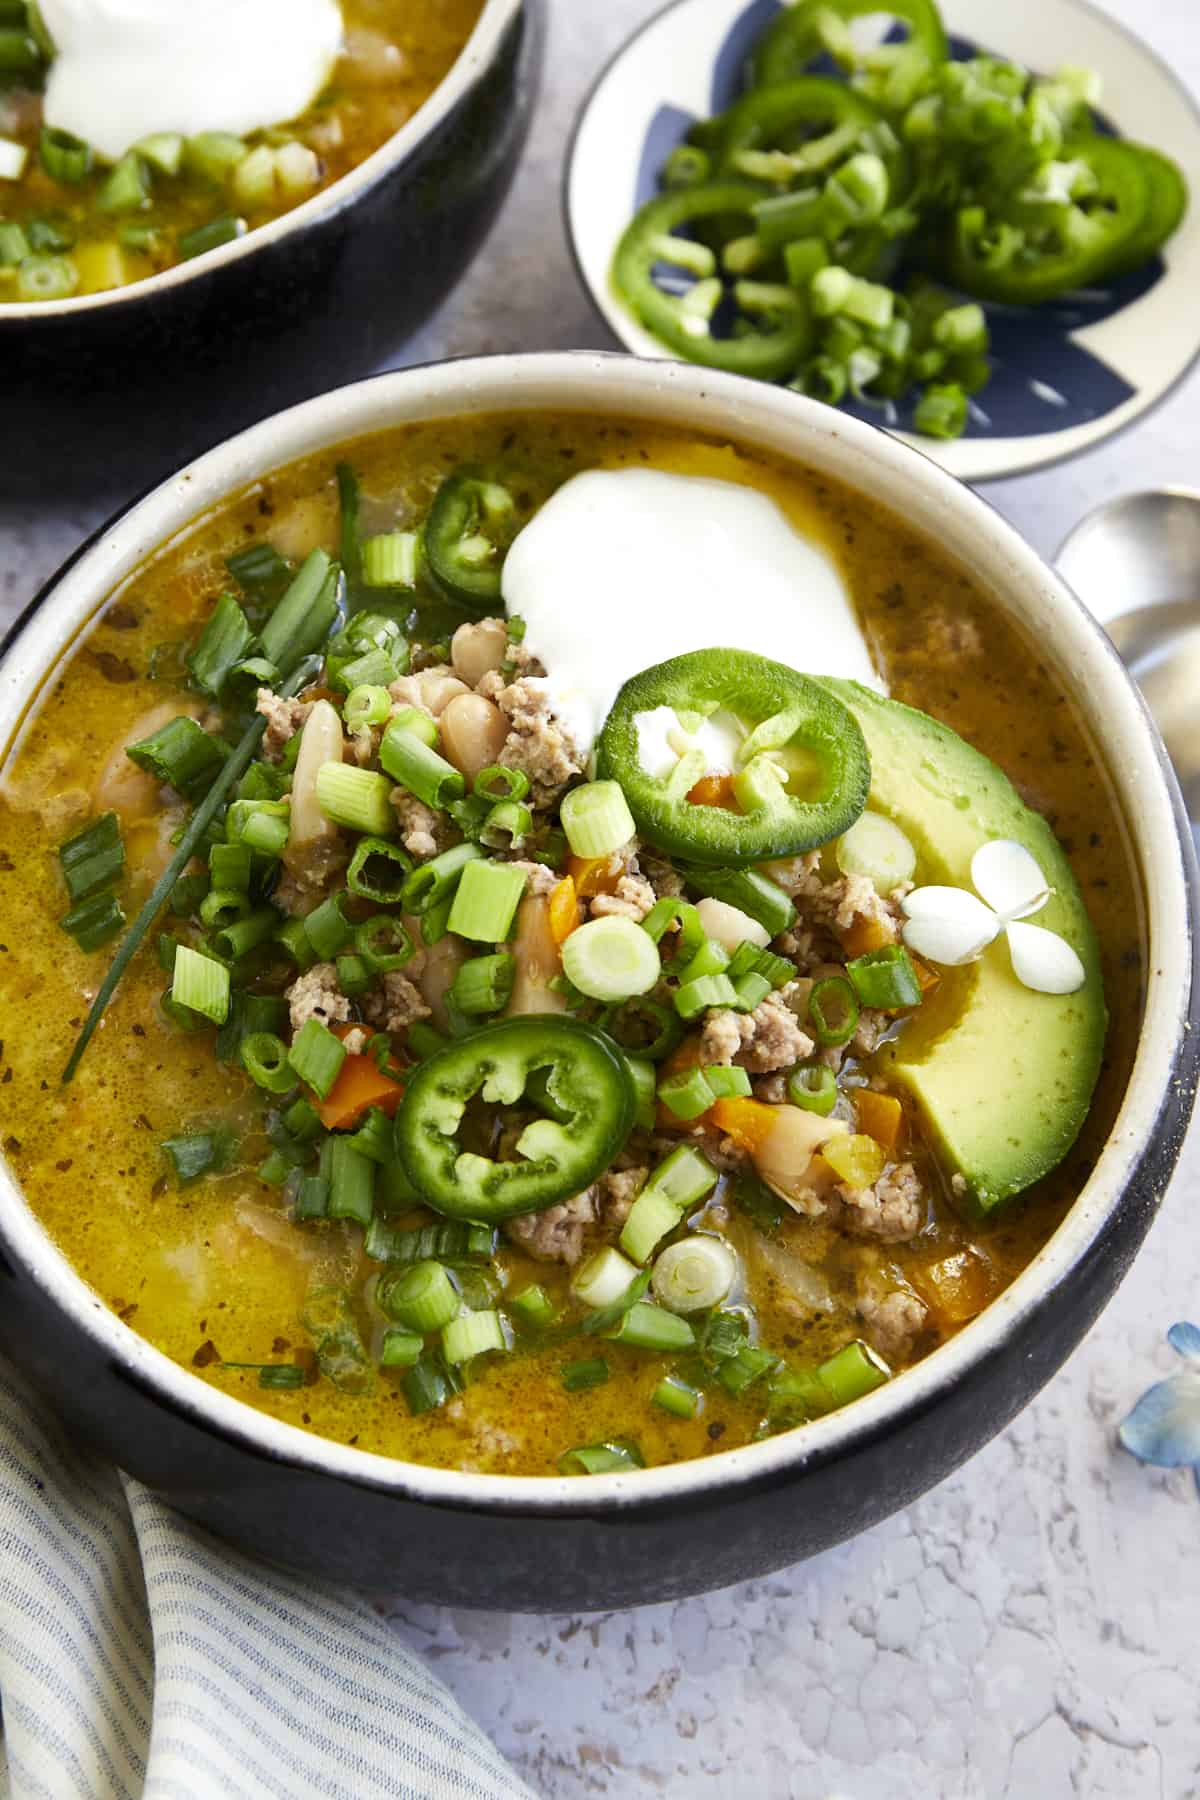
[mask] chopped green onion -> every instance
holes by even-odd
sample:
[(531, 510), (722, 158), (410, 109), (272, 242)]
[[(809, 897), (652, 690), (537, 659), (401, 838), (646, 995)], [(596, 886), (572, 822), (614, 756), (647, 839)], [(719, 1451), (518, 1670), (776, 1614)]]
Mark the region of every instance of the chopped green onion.
[(267, 906), (217, 930), (211, 939), (213, 951), (225, 961), (235, 962), (275, 934), (279, 916), (273, 907)]
[(797, 1107), (821, 1116), (827, 1116), (832, 1112), (838, 1097), (836, 1077), (833, 1070), (819, 1059), (813, 1058), (798, 1065), (789, 1078), (787, 1085), (788, 1099)]
[(517, 907), (525, 889), (527, 877), (524, 871), (515, 865), (488, 861), (471, 861), (463, 868), (449, 916), (449, 930), (472, 941), (499, 943), (507, 940), (511, 933)]
[(228, 1168), (232, 1147), (229, 1131), (219, 1130), (191, 1132), (163, 1141), (161, 1148), (171, 1163), (180, 1185), (185, 1185), (197, 1179), (203, 1174)]
[(636, 1444), (627, 1440), (573, 1448), (563, 1453), (558, 1460), (559, 1472), (564, 1475), (595, 1475), (644, 1468), (644, 1461)]
[(304, 920), (300, 918), (294, 918), (281, 925), (276, 934), (276, 940), (287, 955), (301, 971), (310, 968), (317, 959), (307, 935)]
[(468, 1016), (491, 1014), (502, 1010), (511, 996), (515, 974), (515, 959), (505, 952), (468, 959), (459, 966), (449, 992), (450, 998), (459, 1011)]
[(688, 962), (679, 969), (679, 980), (684, 983), (709, 975), (727, 972), (730, 961), (730, 954), (718, 940), (706, 938)]
[(726, 972), (735, 985), (744, 976), (751, 973), (763, 976), (768, 980), (772, 988), (777, 989), (796, 977), (795, 966), (785, 958), (748, 942), (742, 942), (735, 951)]
[(175, 958), (172, 982), (171, 997), (175, 1005), (185, 1007), (218, 1024), (226, 1020), (230, 1005), (230, 978), (228, 969), (221, 964), (181, 944)]
[(263, 656), (270, 662), (282, 668), (285, 656), (292, 662), (316, 649), (325, 639), (337, 615), (340, 571), (323, 549), (315, 549), (307, 557), (279, 600), (260, 633), (260, 645)]
[[(187, 918), (198, 914), (198, 910), (210, 891), (211, 883), (210, 876), (202, 872), (194, 872), (180, 876), (173, 886), (168, 901), (169, 910), (179, 917)], [(232, 888), (236, 884), (228, 884)]]
[(119, 878), (125, 867), (124, 849), (116, 813), (108, 812), (93, 820), (88, 826), (65, 841), (58, 852), (63, 875), (72, 903), (86, 899)]
[(615, 1008), (607, 1009), (602, 1021), (604, 1027), (623, 1049), (651, 1062), (661, 1061), (680, 1043), (684, 1029), (673, 1009), (647, 996), (637, 996)]
[(320, 1371), (342, 1391), (357, 1393), (369, 1391), (374, 1379), (374, 1371), (362, 1342), (349, 1296), (343, 1288), (326, 1287), (309, 1290), (301, 1314), (302, 1323), (312, 1337)]
[(194, 681), (206, 693), (214, 697), (219, 696), (230, 674), (246, 657), (255, 636), (239, 604), (231, 594), (222, 594), (197, 641), (185, 660)]
[(389, 718), (392, 702), (386, 687), (377, 685), (364, 684), (355, 687), (349, 691), (342, 707), (343, 716), (347, 729), (354, 732), (382, 723)]
[(730, 1004), (734, 1010), (748, 1013), (753, 1012), (771, 991), (771, 982), (766, 975), (752, 971), (741, 976), (733, 983), (735, 998)]
[(289, 830), (290, 806), (285, 802), (238, 800), (231, 803), (227, 811), (225, 825), (227, 841), (238, 844), (273, 860), (278, 859), (287, 843)]
[(633, 1304), (605, 1334), (608, 1339), (641, 1349), (663, 1352), (673, 1352), (690, 1348), (695, 1344), (695, 1333), (685, 1319), (654, 1304), (638, 1301)]
[(462, 800), (466, 791), (465, 778), (455, 767), (414, 733), (393, 721), (384, 733), (379, 753), (382, 766), (393, 779), (433, 809), (444, 809), (452, 800)]
[(346, 876), (347, 888), (351, 894), (381, 904), (394, 904), (400, 902), (405, 882), (413, 867), (412, 859), (399, 847), (379, 836), (367, 836), (358, 841)]
[(439, 1331), (457, 1316), (460, 1309), (460, 1298), (446, 1269), (437, 1261), (427, 1260), (399, 1270), (382, 1273), (376, 1285), (375, 1302), (386, 1317), (414, 1331)]
[(414, 869), (405, 882), (401, 893), (400, 904), (406, 913), (423, 916), (451, 898), (459, 883), (465, 868), (474, 861), (483, 857), (484, 853), (476, 844), (462, 843), (443, 852)]
[(395, 815), (390, 804), (391, 784), (384, 775), (348, 764), (331, 761), (322, 764), (317, 771), (316, 792), (318, 804), (326, 817), (352, 830), (378, 837), (386, 837), (395, 827)]
[(293, 1205), (293, 1218), (298, 1221), (325, 1218), (327, 1214), (329, 1194), (329, 1181), (321, 1174), (307, 1174), (302, 1176), (297, 1188)]
[(22, 228), (17, 223), (0, 221), (0, 269), (12, 269), (21, 264), (30, 254), (31, 246)]
[(839, 975), (818, 980), (810, 992), (808, 1008), (808, 1023), (815, 1041), (822, 1047), (835, 1047), (845, 1044), (853, 1037), (859, 1018), (859, 1002), (849, 981)]
[(396, 1327), (389, 1327), (384, 1333), (380, 1354), (381, 1367), (411, 1368), (419, 1361), (424, 1349), (423, 1337)]
[(546, 1291), (540, 1284), (532, 1284), (511, 1298), (507, 1303), (509, 1312), (516, 1315), (518, 1322), (532, 1330), (544, 1330), (552, 1324), (556, 1316), (556, 1307)]
[(229, 573), (242, 589), (257, 600), (277, 601), (292, 580), (292, 567), (269, 542), (252, 544), (228, 557), (225, 565)]
[(386, 687), (397, 679), (402, 672), (384, 648), (373, 646), (348, 661), (335, 661), (331, 659), (328, 678), (331, 685), (348, 693), (357, 687), (372, 685)]
[(717, 1371), (717, 1378), (730, 1394), (737, 1396), (755, 1381), (778, 1365), (779, 1358), (768, 1350), (754, 1346), (746, 1345), (739, 1349), (736, 1354), (721, 1361)]
[(499, 1313), (493, 1310), (463, 1312), (442, 1328), (442, 1352), (448, 1364), (457, 1365), (490, 1351), (505, 1351), (509, 1348)]
[(922, 993), (919, 980), (907, 950), (901, 944), (891, 944), (866, 953), (846, 963), (846, 972), (863, 1006), (885, 1011), (900, 1010), (921, 1004)]
[(591, 919), (568, 935), (561, 949), (564, 972), (576, 988), (588, 997), (614, 1003), (648, 993), (661, 977), (661, 962), (655, 941), (634, 921), (615, 914)]
[(329, 1182), (327, 1214), (330, 1218), (350, 1220), (366, 1227), (372, 1218), (375, 1163), (359, 1152), (349, 1138), (336, 1134), (326, 1140), (327, 1160), (323, 1157), (322, 1170)]
[(606, 1383), (611, 1375), (606, 1359), (597, 1357), (575, 1361), (562, 1365), (561, 1380), (564, 1390), (569, 1393), (585, 1391)]
[[(243, 890), (211, 887), (199, 903), (198, 914), (201, 923), (210, 930), (219, 929), (245, 917), (251, 911), (251, 902), (248, 894)], [(272, 913), (272, 928), (278, 924), (278, 915)]]
[(423, 1357), (403, 1377), (402, 1385), (411, 1414), (419, 1416), (443, 1404), (456, 1389), (444, 1365), (429, 1357)]
[(189, 170), (217, 185), (221, 185), (247, 154), (247, 148), (240, 138), (229, 132), (215, 130), (198, 133), (188, 137), (183, 151)]
[(229, 1015), (218, 1032), (215, 1046), (218, 1059), (226, 1063), (239, 1061), (241, 1045), (245, 1039), (257, 1033), (275, 1034), (286, 1021), (288, 1007), (281, 997), (269, 995), (255, 995), (236, 991), (232, 996)]
[(411, 589), (417, 585), (419, 538), (416, 532), (392, 532), (365, 539), (362, 546), (363, 580), (367, 586)]
[(689, 1420), (695, 1417), (700, 1405), (701, 1395), (677, 1377), (669, 1376), (659, 1382), (654, 1389), (651, 1397), (654, 1403), (664, 1410), (677, 1416)]
[(42, 125), (39, 141), (39, 156), (46, 174), (57, 182), (73, 185), (82, 182), (90, 172), (93, 165), (93, 151), (89, 144), (65, 130)]
[[(287, 795), (291, 784), (288, 771), (264, 761), (255, 761), (249, 766), (238, 785), (236, 799), (279, 801)], [(299, 742), (300, 733), (288, 742)]]
[(304, 928), (317, 959), (323, 961), (331, 960), (351, 941), (355, 928), (345, 916), (345, 894), (335, 892), (303, 919)]
[(642, 1129), (653, 1130), (656, 1116), (656, 1071), (653, 1062), (646, 1057), (627, 1056), (625, 1060), (629, 1075), (635, 1089), (637, 1104), (635, 1124)]
[(336, 955), (335, 962), (338, 985), (344, 995), (349, 999), (357, 999), (370, 988), (373, 978), (371, 972), (362, 958), (354, 954)]
[(731, 1097), (749, 1097), (753, 1091), (748, 1073), (744, 1068), (725, 1065), (713, 1065), (704, 1068), (703, 1073), (710, 1089), (717, 1099)]
[(702, 894), (724, 901), (756, 920), (773, 938), (792, 927), (796, 918), (796, 909), (788, 897), (776, 883), (752, 869), (724, 870), (691, 867), (685, 872), (687, 884)]
[(323, 1099), (328, 1097), (346, 1056), (343, 1044), (319, 1019), (310, 1016), (297, 1034), (288, 1053), (288, 1060), (296, 1075)]
[(244, 891), (249, 888), (252, 870), (252, 854), (246, 845), (233, 845), (226, 843), (214, 843), (209, 850), (209, 868), (212, 886), (217, 888)]
[(703, 1070), (697, 1067), (677, 1071), (663, 1078), (658, 1085), (658, 1101), (681, 1120), (690, 1121), (700, 1117), (715, 1103), (716, 1095)]
[(245, 220), (230, 214), (224, 214), (181, 235), (176, 243), (180, 259), (186, 261), (232, 242), (244, 235), (248, 228)]
[(530, 790), (530, 779), (524, 772), (501, 765), (491, 765), (481, 771), (474, 779), (472, 790), (474, 796), (495, 803), (507, 801), (514, 802), (524, 801)]
[(732, 982), (724, 974), (715, 974), (686, 983), (677, 990), (674, 999), (675, 1007), (681, 1018), (690, 1021), (711, 1007), (736, 1007), (739, 995)]
[(17, 275), (17, 295), (19, 299), (45, 301), (66, 298), (73, 294), (78, 284), (78, 274), (75, 264), (68, 258), (57, 255), (30, 255), (19, 264)]
[(638, 1276), (639, 1270), (610, 1246), (605, 1246), (587, 1259), (577, 1270), (571, 1281), (572, 1291), (586, 1307), (596, 1309), (606, 1308), (622, 1297)]
[(736, 1260), (732, 1251), (721, 1238), (705, 1235), (693, 1235), (685, 1238), (663, 1250), (656, 1260), (652, 1275), (653, 1292), (660, 1303), (674, 1313), (687, 1313), (719, 1306), (733, 1286), (737, 1270)]
[(380, 1166), (390, 1163), (394, 1154), (392, 1122), (380, 1107), (374, 1106), (368, 1109), (365, 1117), (354, 1132), (344, 1140), (361, 1156)]
[(659, 1191), (681, 1211), (697, 1203), (715, 1188), (719, 1179), (718, 1172), (700, 1151), (689, 1145), (681, 1145), (671, 1152), (651, 1174), (645, 1188)]
[(391, 716), (390, 724), (394, 730), (407, 732), (415, 736), (430, 748), (436, 747), (439, 735), (437, 723), (430, 714), (414, 706), (401, 706)]
[(661, 1239), (677, 1228), (681, 1219), (681, 1212), (661, 1190), (646, 1185), (638, 1195), (625, 1222), (619, 1240), (621, 1250), (636, 1263), (645, 1264)]
[(133, 151), (151, 165), (157, 172), (172, 177), (178, 174), (181, 166), (185, 147), (185, 140), (182, 134), (165, 132), (152, 134), (138, 141), (133, 147)]
[(487, 802), (476, 796), (468, 796), (459, 800), (452, 800), (446, 809), (451, 819), (466, 838), (473, 842), (479, 842), (484, 828), (493, 809)]
[(113, 167), (95, 195), (93, 204), (99, 212), (113, 214), (137, 211), (145, 205), (150, 196), (150, 184), (145, 163), (135, 152), (127, 152)]
[(282, 1039), (272, 1032), (256, 1031), (247, 1035), (241, 1043), (239, 1053), (242, 1066), (257, 1085), (270, 1092), (283, 1093), (295, 1086), (296, 1077), (288, 1060), (288, 1050)]
[(505, 800), (492, 806), (479, 830), (479, 841), (490, 849), (515, 851), (522, 848), (534, 825), (533, 816), (528, 806)]
[(635, 1305), (639, 1303), (650, 1286), (650, 1271), (646, 1269), (639, 1272), (624, 1291), (609, 1304), (589, 1313), (582, 1323), (582, 1330), (587, 1335), (594, 1335), (606, 1331), (620, 1320)]
[(354, 938), (355, 950), (372, 974), (382, 974), (402, 968), (411, 961), (416, 953), (416, 946), (402, 920), (392, 915), (380, 913), (355, 926)]
[(966, 427), (968, 415), (967, 395), (958, 383), (930, 384), (925, 390), (913, 411), (913, 427), (918, 432), (938, 439), (949, 440), (961, 436)]
[(817, 1375), (837, 1406), (845, 1405), (884, 1384), (890, 1377), (890, 1368), (870, 1347), (860, 1340), (854, 1340), (818, 1366)]
[(126, 756), (139, 767), (147, 771), (158, 781), (174, 788), (186, 798), (194, 799), (208, 788), (225, 762), (228, 754), (226, 747), (187, 715), (181, 715), (166, 723), (147, 738), (126, 747)]
[(594, 858), (607, 856), (628, 842), (634, 836), (636, 828), (623, 791), (618, 782), (605, 780), (585, 783), (569, 791), (561, 801), (560, 820), (572, 852), (579, 857)]
[[(364, 1251), (372, 1260), (408, 1264), (428, 1260), (454, 1265), (487, 1263), (495, 1253), (496, 1235), (493, 1228), (457, 1220), (443, 1220), (429, 1226), (397, 1228), (376, 1216), (364, 1240)], [(380, 1204), (386, 1199), (390, 1180), (402, 1172), (398, 1164), (387, 1164), (381, 1169), (378, 1179)], [(406, 1211), (420, 1197), (413, 1190), (402, 1195), (401, 1204)]]

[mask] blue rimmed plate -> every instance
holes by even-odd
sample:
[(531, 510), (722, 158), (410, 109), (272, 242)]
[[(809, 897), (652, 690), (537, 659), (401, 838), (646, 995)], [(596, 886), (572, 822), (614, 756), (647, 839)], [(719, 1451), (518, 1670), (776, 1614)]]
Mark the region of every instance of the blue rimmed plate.
[[(1011, 58), (1044, 73), (1066, 64), (1092, 68), (1102, 77), (1105, 115), (1117, 133), (1145, 141), (1174, 158), (1188, 177), (1195, 197), (1190, 212), (1160, 258), (1103, 290), (1089, 290), (1037, 308), (988, 307), (994, 374), (975, 402), (967, 433), (952, 443), (914, 436), (910, 440), (954, 474), (971, 481), (1014, 475), (1085, 450), (1128, 425), (1166, 395), (1200, 353), (1200, 110), (1172, 73), (1145, 45), (1083, 0), (1039, 0), (1038, 6), (997, 6), (994, 0), (943, 0), (941, 12), (956, 55), (985, 51)], [(635, 209), (657, 191), (657, 171), (694, 120), (725, 108), (737, 96), (748, 49), (781, 7), (779, 0), (675, 0), (627, 43), (601, 75), (580, 117), (568, 164), (565, 193), (567, 226), (581, 275), (604, 319), (626, 348), (654, 358), (671, 354), (627, 313), (610, 289), (609, 270), (615, 245)], [(903, 414), (856, 407), (858, 413), (905, 436)]]

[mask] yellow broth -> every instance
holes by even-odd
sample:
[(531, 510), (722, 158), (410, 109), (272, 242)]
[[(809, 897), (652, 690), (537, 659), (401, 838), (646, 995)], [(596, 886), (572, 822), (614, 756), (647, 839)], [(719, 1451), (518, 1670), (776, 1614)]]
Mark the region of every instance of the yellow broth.
[[(484, 0), (344, 0), (345, 46), (328, 84), (307, 112), (289, 124), (254, 133), (244, 140), (249, 150), (296, 140), (315, 154), (314, 182), (290, 193), (278, 185), (269, 198), (241, 199), (229, 179), (211, 178), (188, 164), (174, 177), (150, 170), (150, 195), (142, 206), (115, 214), (97, 207), (97, 197), (110, 170), (98, 164), (80, 183), (53, 180), (37, 154), (42, 121), (41, 95), (35, 86), (0, 85), (0, 135), (27, 147), (29, 154), (21, 180), (0, 184), (0, 223), (21, 226), (34, 252), (64, 259), (76, 280), (71, 291), (82, 295), (135, 283), (186, 259), (179, 240), (218, 219), (234, 218), (251, 231), (347, 175), (407, 122), (448, 73), (475, 25)], [(0, 303), (38, 298), (0, 236)]]
[[(224, 556), (265, 535), (291, 558), (336, 541), (335, 461), (347, 456), (361, 474), (367, 532), (419, 522), (444, 472), (464, 461), (503, 466), (527, 509), (580, 468), (642, 464), (750, 483), (768, 494), (839, 563), (892, 694), (940, 717), (1000, 763), (1053, 823), (1069, 854), (1099, 934), (1111, 1022), (1108, 1057), (1087, 1126), (1064, 1165), (986, 1229), (963, 1224), (938, 1187), (928, 1227), (908, 1245), (853, 1245), (828, 1226), (789, 1215), (769, 1253), (719, 1189), (713, 1200), (744, 1260), (764, 1342), (799, 1361), (826, 1355), (857, 1335), (852, 1301), (863, 1258), (879, 1257), (926, 1293), (930, 1267), (968, 1251), (973, 1285), (959, 1317), (935, 1312), (914, 1353), (924, 1355), (1019, 1273), (1053, 1231), (1085, 1179), (1119, 1104), (1139, 1024), (1143, 959), (1138, 897), (1128, 841), (1099, 755), (1069, 694), (965, 572), (891, 513), (824, 478), (703, 437), (569, 415), (446, 422), (399, 429), (306, 461), (260, 483), (184, 532), (112, 596), (33, 701), (0, 781), (0, 1074), (4, 1092), (4, 1152), (40, 1221), (96, 1292), (133, 1328), (201, 1378), (288, 1422), (375, 1452), (462, 1469), (548, 1474), (566, 1447), (634, 1434), (648, 1462), (696, 1457), (751, 1440), (762, 1424), (762, 1394), (709, 1391), (695, 1420), (676, 1419), (649, 1402), (667, 1359), (608, 1343), (609, 1383), (574, 1396), (562, 1391), (562, 1363), (598, 1353), (587, 1337), (482, 1360), (463, 1394), (439, 1410), (411, 1418), (394, 1373), (380, 1372), (371, 1395), (348, 1395), (324, 1380), (294, 1392), (263, 1391), (255, 1375), (221, 1365), (286, 1360), (307, 1344), (298, 1313), (310, 1284), (360, 1282), (365, 1270), (357, 1227), (292, 1224), (282, 1196), (253, 1173), (266, 1151), (260, 1092), (214, 1059), (211, 1030), (187, 1036), (165, 1021), (157, 1004), (166, 984), (151, 935), (69, 1088), (58, 1077), (109, 956), (81, 954), (56, 922), (67, 908), (55, 851), (91, 813), (96, 774), (149, 708), (181, 697), (165, 671), (179, 664), (159, 647), (192, 638), (225, 584)], [(237, 1169), (178, 1189), (159, 1149), (161, 1139), (212, 1121), (229, 1121), (242, 1141)], [(125, 834), (133, 873), (123, 889), (127, 913), (146, 891), (174, 820)], [(505, 1246), (498, 1261), (509, 1296), (534, 1279), (561, 1295), (568, 1272)], [(824, 1315), (790, 1302), (793, 1277), (811, 1263), (830, 1281), (836, 1305)], [(917, 1163), (928, 1178), (931, 1160), (913, 1120)]]

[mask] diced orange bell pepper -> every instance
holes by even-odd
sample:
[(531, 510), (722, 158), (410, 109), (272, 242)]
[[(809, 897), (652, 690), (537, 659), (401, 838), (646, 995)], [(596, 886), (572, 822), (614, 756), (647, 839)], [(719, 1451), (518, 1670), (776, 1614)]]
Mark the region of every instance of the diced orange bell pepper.
[[(381, 1072), (372, 1054), (347, 1055), (328, 1097), (315, 1103), (320, 1120), (329, 1129), (351, 1129), (373, 1107), (378, 1107), (389, 1117), (394, 1114), (403, 1096), (403, 1087), (397, 1079), (398, 1068), (391, 1073)], [(335, 1027), (336, 1035), (344, 1039), (355, 1027), (347, 1024)]]
[(876, 1141), (891, 1159), (897, 1155), (903, 1138), (904, 1116), (901, 1104), (894, 1096), (878, 1092), (870, 1088), (860, 1088), (855, 1094), (859, 1125), (862, 1131)]
[(568, 859), (568, 871), (579, 899), (586, 899), (602, 893), (610, 894), (615, 892), (620, 876), (620, 865), (610, 871), (611, 857), (585, 858), (571, 855)]
[(956, 1327), (965, 1323), (982, 1311), (1000, 1288), (1000, 1279), (992, 1265), (971, 1249), (965, 1249), (930, 1262), (912, 1271), (911, 1280), (941, 1323)]
[(910, 952), (910, 958), (919, 983), (923, 997), (939, 985), (941, 977), (934, 969)]
[(548, 900), (548, 915), (551, 934), (556, 945), (561, 945), (579, 923), (579, 908), (574, 880), (570, 875), (566, 875), (551, 889)]
[(779, 1108), (750, 1098), (732, 1097), (718, 1100), (705, 1116), (714, 1126), (732, 1139), (737, 1146), (748, 1154), (754, 1155), (762, 1146), (779, 1118)]
[(728, 774), (703, 776), (687, 793), (687, 801), (694, 805), (717, 807), (732, 811), (740, 811), (735, 795), (732, 776)]
[(859, 915), (847, 929), (840, 933), (840, 941), (847, 958), (854, 958), (885, 947), (896, 941), (894, 928), (888, 920)]

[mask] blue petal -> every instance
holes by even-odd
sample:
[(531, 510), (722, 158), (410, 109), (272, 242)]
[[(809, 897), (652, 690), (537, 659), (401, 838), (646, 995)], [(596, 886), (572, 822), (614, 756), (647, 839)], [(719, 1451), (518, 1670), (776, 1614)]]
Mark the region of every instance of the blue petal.
[(1189, 1369), (1152, 1386), (1140, 1399), (1119, 1428), (1121, 1444), (1142, 1461), (1165, 1467), (1172, 1467), (1200, 1463), (1200, 1373)]
[(1178, 1322), (1171, 1327), (1167, 1334), (1167, 1341), (1176, 1352), (1190, 1361), (1200, 1362), (1200, 1327), (1189, 1322)]

